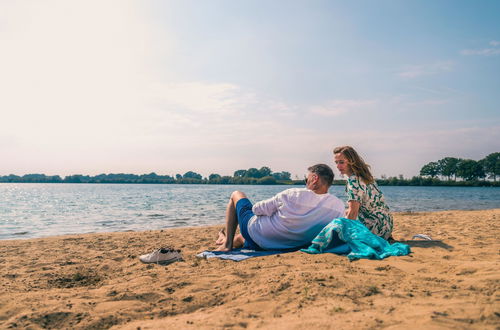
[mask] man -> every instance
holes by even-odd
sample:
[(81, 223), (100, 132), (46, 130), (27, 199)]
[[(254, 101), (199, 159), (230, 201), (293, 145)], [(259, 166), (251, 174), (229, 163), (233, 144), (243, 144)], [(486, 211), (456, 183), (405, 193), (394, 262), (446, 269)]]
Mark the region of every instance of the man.
[(306, 181), (306, 188), (294, 188), (285, 190), (271, 198), (257, 203), (253, 206), (244, 193), (239, 191), (232, 192), (226, 211), (226, 225), (225, 238), (217, 251), (229, 251), (233, 249), (233, 242), (238, 224), (244, 240), (244, 248), (251, 249), (295, 249), (310, 244), (315, 237), (331, 220), (344, 216), (344, 205), (338, 198), (328, 193), (329, 187), (333, 184), (334, 175), (332, 170), (328, 165), (318, 164), (308, 168), (308, 173)]

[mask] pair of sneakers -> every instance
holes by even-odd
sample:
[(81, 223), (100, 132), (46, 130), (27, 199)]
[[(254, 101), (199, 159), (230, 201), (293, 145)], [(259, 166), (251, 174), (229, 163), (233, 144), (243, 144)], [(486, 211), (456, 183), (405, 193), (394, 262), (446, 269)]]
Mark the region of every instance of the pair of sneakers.
[(177, 250), (169, 247), (163, 247), (165, 248), (160, 248), (148, 254), (142, 255), (139, 258), (141, 262), (146, 263), (154, 263), (162, 265), (166, 265), (174, 262), (182, 260), (181, 250)]

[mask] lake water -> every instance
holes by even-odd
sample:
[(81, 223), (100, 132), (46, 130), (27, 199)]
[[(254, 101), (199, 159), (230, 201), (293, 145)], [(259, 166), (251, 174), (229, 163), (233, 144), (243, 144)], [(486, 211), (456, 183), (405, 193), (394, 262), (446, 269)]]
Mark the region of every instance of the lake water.
[[(130, 230), (137, 231), (174, 227), (222, 224), (224, 220), (224, 210), (231, 192), (235, 190), (245, 191), (253, 202), (268, 198), (290, 186), (215, 185), (182, 185), (98, 184), (15, 184), (5, 183), (0, 185), (0, 239), (29, 238), (78, 233), (122, 231)], [(381, 188), (392, 211), (398, 212), (403, 211), (410, 212), (458, 209), (464, 210), (500, 208), (500, 188), (484, 187), (401, 187), (385, 186)], [(330, 192), (345, 201), (344, 186), (333, 186)]]

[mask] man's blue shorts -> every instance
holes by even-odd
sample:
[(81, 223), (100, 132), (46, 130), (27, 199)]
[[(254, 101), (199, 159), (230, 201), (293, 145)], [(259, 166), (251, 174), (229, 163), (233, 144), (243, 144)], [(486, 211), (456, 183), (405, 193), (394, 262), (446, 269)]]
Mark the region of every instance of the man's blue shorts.
[(237, 218), (241, 233), (245, 240), (243, 248), (247, 249), (258, 250), (263, 250), (253, 241), (248, 232), (248, 223), (250, 219), (254, 216), (252, 209), (252, 203), (246, 198), (241, 198), (236, 204), (236, 212)]

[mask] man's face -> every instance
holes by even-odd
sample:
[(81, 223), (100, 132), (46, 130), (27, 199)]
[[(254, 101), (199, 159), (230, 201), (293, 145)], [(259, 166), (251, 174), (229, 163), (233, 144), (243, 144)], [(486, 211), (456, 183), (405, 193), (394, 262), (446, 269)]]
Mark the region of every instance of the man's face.
[(308, 174), (306, 178), (306, 186), (308, 189), (312, 189), (313, 185), (317, 182), (318, 177), (317, 174), (310, 172), (308, 172)]

